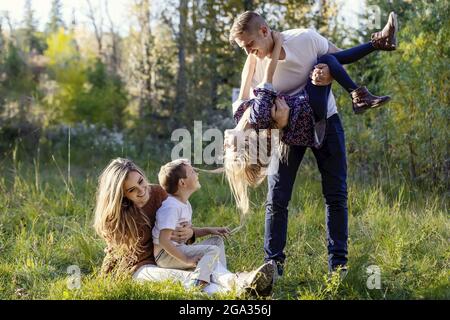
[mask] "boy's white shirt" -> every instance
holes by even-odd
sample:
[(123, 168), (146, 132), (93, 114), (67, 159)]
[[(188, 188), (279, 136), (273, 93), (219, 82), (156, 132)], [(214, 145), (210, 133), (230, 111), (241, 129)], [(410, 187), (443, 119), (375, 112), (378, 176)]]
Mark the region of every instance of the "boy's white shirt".
[[(159, 238), (161, 230), (168, 229), (173, 230), (180, 225), (185, 222), (191, 223), (192, 219), (192, 209), (191, 205), (188, 200), (186, 204), (172, 196), (170, 194), (167, 199), (163, 201), (161, 207), (157, 210), (156, 214), (156, 218), (155, 225), (152, 231), (152, 235), (154, 244), (159, 245)], [(179, 246), (180, 244), (174, 241), (171, 242), (176, 246)]]
[[(276, 91), (283, 94), (292, 95), (305, 88), (311, 71), (317, 63), (317, 59), (321, 56), (327, 54), (329, 47), (328, 40), (312, 29), (293, 29), (282, 32), (283, 41), (283, 45), (286, 55), (285, 59), (279, 61), (273, 78), (273, 86)], [(271, 60), (266, 56), (263, 60), (257, 59), (255, 71), (252, 82), (251, 98), (254, 98), (253, 89), (262, 83), (267, 65)], [(336, 101), (331, 90), (328, 101), (328, 106), (327, 119), (337, 112)], [(235, 111), (240, 102), (236, 101), (233, 105), (233, 112)]]

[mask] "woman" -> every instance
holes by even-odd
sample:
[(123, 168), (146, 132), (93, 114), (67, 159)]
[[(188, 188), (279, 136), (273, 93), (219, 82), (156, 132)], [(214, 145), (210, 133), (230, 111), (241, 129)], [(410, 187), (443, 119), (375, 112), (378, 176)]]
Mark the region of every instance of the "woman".
[[(102, 273), (119, 272), (128, 272), (132, 274), (134, 279), (140, 281), (151, 280), (149, 281), (177, 280), (188, 286), (190, 282), (191, 272), (187, 271), (157, 268), (153, 251), (152, 229), (155, 223), (156, 212), (168, 195), (161, 186), (149, 184), (142, 169), (135, 165), (131, 160), (119, 158), (111, 161), (101, 174), (97, 192), (94, 227), (96, 231), (107, 243), (106, 254), (102, 267)], [(250, 273), (238, 273), (238, 282), (226, 287), (219, 285), (214, 281), (203, 290), (208, 293), (229, 291), (234, 287), (240, 292), (246, 292), (259, 294), (270, 292), (272, 280), (268, 281), (267, 273), (274, 270), (264, 265)], [(195, 230), (189, 225), (184, 225), (175, 230), (171, 239), (180, 243), (191, 243), (195, 241)], [(226, 268), (226, 266), (218, 265), (214, 273), (216, 278), (224, 279), (232, 275)], [(218, 246), (223, 245), (223, 240), (217, 236), (216, 241)]]

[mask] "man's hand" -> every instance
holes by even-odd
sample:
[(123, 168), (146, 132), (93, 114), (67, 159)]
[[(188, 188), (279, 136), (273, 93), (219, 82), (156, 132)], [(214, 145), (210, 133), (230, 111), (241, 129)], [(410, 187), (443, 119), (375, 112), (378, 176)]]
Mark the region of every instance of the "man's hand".
[(183, 223), (183, 224), (175, 229), (172, 233), (171, 240), (181, 244), (186, 242), (188, 240), (193, 237), (194, 232), (191, 225), (188, 223)]
[(319, 64), (314, 67), (314, 68), (310, 75), (313, 84), (317, 86), (326, 86), (332, 83), (333, 79), (330, 73), (328, 65), (324, 64)]
[(290, 109), (285, 100), (281, 98), (276, 98), (275, 103), (275, 104), (271, 109), (271, 114), (272, 118), (275, 122), (278, 129), (282, 129), (287, 126), (287, 125), (289, 121), (289, 117)]

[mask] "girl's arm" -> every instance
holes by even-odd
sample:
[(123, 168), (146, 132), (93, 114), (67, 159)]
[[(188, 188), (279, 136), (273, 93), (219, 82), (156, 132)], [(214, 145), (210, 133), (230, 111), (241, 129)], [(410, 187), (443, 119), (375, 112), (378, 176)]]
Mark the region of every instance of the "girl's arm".
[(241, 84), (240, 91), (238, 99), (241, 100), (246, 100), (250, 98), (250, 92), (252, 81), (256, 67), (256, 57), (252, 54), (247, 55), (247, 59), (242, 72), (241, 79)]
[(251, 126), (249, 122), (250, 112), (251, 112), (251, 108), (247, 108), (243, 114), (235, 128), (237, 130), (244, 131), (250, 128), (251, 128)]
[[(238, 123), (235, 129), (240, 130), (244, 130), (250, 127), (253, 127), (259, 129), (269, 129), (272, 125), (271, 109), (274, 103), (274, 99), (276, 98), (276, 92), (272, 89), (267, 90), (259, 88), (255, 89), (260, 91), (259, 96), (247, 102), (242, 103), (233, 109), (234, 119), (239, 122)], [(282, 43), (283, 42), (281, 34), (278, 32), (273, 31), (272, 34), (274, 41), (274, 47), (272, 53), (271, 61), (265, 71), (263, 82), (272, 84), (274, 73), (276, 69), (281, 51)], [(249, 87), (251, 84), (251, 79), (254, 77), (246, 77), (249, 75), (244, 76), (245, 70), (242, 75), (247, 79), (250, 78)], [(248, 93), (248, 91), (242, 91), (240, 92)], [(248, 64), (250, 69), (250, 60)]]
[(271, 60), (266, 69), (265, 72), (263, 83), (273, 83), (273, 77), (277, 66), (281, 51), (282, 44), (283, 40), (281, 34), (278, 32), (274, 31), (273, 30), (272, 35), (274, 42), (274, 46), (271, 57)]

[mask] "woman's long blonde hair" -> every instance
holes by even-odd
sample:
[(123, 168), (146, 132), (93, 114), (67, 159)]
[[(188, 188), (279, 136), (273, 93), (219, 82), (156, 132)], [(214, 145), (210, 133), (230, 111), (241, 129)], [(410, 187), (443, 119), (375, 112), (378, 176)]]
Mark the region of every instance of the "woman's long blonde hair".
[(108, 166), (104, 169), (99, 178), (95, 211), (94, 230), (108, 243), (108, 249), (119, 259), (129, 267), (136, 262), (137, 255), (143, 252), (143, 248), (139, 244), (140, 239), (138, 226), (143, 223), (150, 225), (150, 221), (135, 204), (124, 196), (123, 185), (129, 173), (135, 171), (142, 175), (145, 181), (147, 182), (143, 171), (129, 159), (118, 158), (111, 161)]

